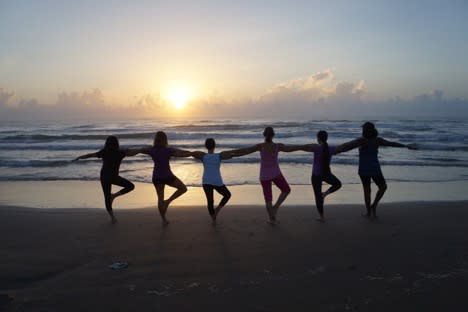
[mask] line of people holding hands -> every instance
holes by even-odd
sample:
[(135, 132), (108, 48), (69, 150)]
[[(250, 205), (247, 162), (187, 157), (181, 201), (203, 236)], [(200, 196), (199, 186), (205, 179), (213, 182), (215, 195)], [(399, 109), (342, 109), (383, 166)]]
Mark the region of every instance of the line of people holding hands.
[[(317, 133), (317, 143), (301, 145), (288, 145), (273, 142), (275, 133), (272, 127), (266, 127), (263, 132), (264, 142), (245, 148), (224, 151), (219, 153), (215, 153), (216, 143), (213, 138), (207, 138), (205, 142), (206, 152), (198, 151), (190, 151), (169, 147), (167, 135), (162, 131), (158, 131), (154, 138), (153, 146), (136, 149), (121, 149), (118, 140), (114, 135), (108, 137), (103, 148), (97, 152), (79, 156), (73, 161), (94, 157), (101, 158), (103, 162), (100, 177), (106, 208), (113, 224), (117, 222), (113, 212), (112, 205), (114, 199), (133, 190), (134, 184), (119, 175), (119, 167), (123, 158), (141, 153), (150, 156), (154, 163), (152, 179), (157, 195), (158, 201), (157, 205), (164, 225), (170, 224), (166, 216), (170, 203), (188, 190), (183, 182), (172, 173), (170, 166), (170, 157), (193, 157), (201, 161), (204, 167), (202, 182), (207, 201), (208, 210), (214, 224), (221, 210), (230, 199), (231, 194), (223, 181), (220, 170), (221, 161), (242, 156), (256, 152), (260, 152), (260, 181), (263, 191), (268, 217), (268, 223), (277, 224), (276, 216), (281, 205), (287, 197), (291, 190), (290, 186), (281, 172), (278, 159), (279, 152), (306, 151), (314, 154), (311, 181), (314, 193), (316, 206), (319, 214), (318, 221), (325, 222), (324, 209), (324, 198), (341, 188), (341, 181), (331, 172), (330, 163), (333, 155), (359, 148), (359, 167), (358, 171), (363, 187), (366, 212), (363, 216), (372, 219), (377, 217), (377, 205), (387, 189), (387, 185), (381, 170), (378, 155), (379, 146), (385, 146), (414, 149), (413, 145), (407, 145), (396, 142), (388, 141), (378, 136), (378, 132), (374, 124), (366, 121), (362, 126), (362, 136), (354, 140), (335, 146), (328, 146), (328, 133), (322, 130)], [(273, 204), (272, 184), (276, 185), (281, 191), (278, 197)], [(378, 189), (373, 201), (371, 201), (371, 180), (377, 185)], [(171, 186), (176, 189), (166, 200), (165, 196), (165, 185)], [(218, 192), (222, 197), (218, 205), (214, 207), (214, 191)], [(112, 184), (122, 187), (119, 191), (112, 193)], [(322, 182), (329, 184), (329, 188), (322, 192)]]

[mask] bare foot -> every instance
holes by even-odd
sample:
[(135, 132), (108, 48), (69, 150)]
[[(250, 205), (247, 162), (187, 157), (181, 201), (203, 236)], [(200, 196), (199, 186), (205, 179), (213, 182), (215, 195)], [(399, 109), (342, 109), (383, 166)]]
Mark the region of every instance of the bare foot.
[(327, 221), (323, 218), (316, 218), (316, 222), (317, 221), (321, 223), (325, 223)]
[(371, 214), (369, 213), (364, 213), (360, 215), (363, 217), (366, 218), (371, 218)]
[(112, 224), (116, 224), (117, 223), (117, 219), (113, 216), (111, 218), (111, 222)]
[(276, 218), (274, 217), (270, 217), (270, 219), (266, 222), (269, 223), (271, 225), (276, 225), (280, 223), (276, 220)]
[(163, 226), (165, 226), (169, 225), (170, 222), (166, 219), (164, 219), (162, 220)]

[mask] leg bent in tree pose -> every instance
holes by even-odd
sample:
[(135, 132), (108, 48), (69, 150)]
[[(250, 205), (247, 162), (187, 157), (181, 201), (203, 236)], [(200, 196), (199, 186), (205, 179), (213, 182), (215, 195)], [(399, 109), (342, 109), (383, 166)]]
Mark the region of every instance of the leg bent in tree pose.
[[(119, 169), (121, 161), (124, 157), (137, 155), (136, 154), (140, 151), (135, 149), (120, 149), (118, 139), (114, 136), (109, 136), (106, 140), (104, 148), (97, 152), (79, 156), (73, 161), (95, 157), (100, 158), (104, 161), (101, 169), (100, 178), (102, 188), (104, 196), (106, 209), (111, 217), (111, 221), (114, 225), (117, 221), (113, 213), (112, 204), (114, 199), (131, 191), (135, 188), (134, 184), (127, 180), (119, 176)], [(122, 189), (113, 194), (111, 193), (112, 185), (114, 184), (122, 187)]]
[[(274, 224), (276, 223), (276, 215), (280, 206), (285, 200), (289, 194), (291, 190), (286, 180), (282, 174), (281, 174), (272, 180), (267, 180), (261, 181), (261, 183), (265, 200), (267, 212), (269, 217), (269, 223)], [(281, 191), (275, 204), (272, 203), (273, 198), (272, 193), (272, 183), (274, 183)]]
[[(156, 190), (158, 202), (158, 209), (162, 218), (164, 226), (169, 223), (166, 217), (167, 210), (170, 203), (187, 191), (186, 185), (172, 173), (170, 166), (170, 157), (188, 157), (192, 156), (192, 152), (169, 147), (167, 136), (163, 131), (158, 131), (155, 136), (153, 144), (153, 147), (140, 149), (138, 152), (151, 156), (154, 162), (153, 175), (152, 180)], [(176, 188), (176, 190), (166, 201), (164, 198), (164, 193), (165, 185), (166, 185)]]
[[(157, 195), (158, 203), (158, 209), (162, 218), (164, 225), (170, 224), (166, 217), (167, 210), (171, 202), (185, 193), (187, 189), (184, 183), (175, 176), (166, 181), (162, 181), (157, 179), (153, 179), (153, 183), (155, 187)], [(165, 184), (172, 187), (177, 189), (169, 198), (165, 200), (164, 198)]]
[[(341, 181), (337, 177), (330, 173), (325, 176), (312, 176), (311, 180), (314, 192), (315, 200), (317, 209), (319, 213), (320, 217), (317, 221), (325, 221), (323, 205), (324, 205), (324, 198), (334, 192), (341, 188)], [(326, 191), (322, 193), (322, 183), (325, 182), (331, 185)]]
[[(214, 223), (216, 220), (217, 216), (222, 208), (224, 207), (229, 200), (231, 196), (230, 192), (225, 185), (220, 186), (205, 184), (203, 184), (203, 188), (207, 199), (207, 205), (209, 213)], [(214, 200), (213, 193), (215, 189), (219, 193), (223, 196), (220, 202), (216, 208), (215, 210), (214, 207)]]

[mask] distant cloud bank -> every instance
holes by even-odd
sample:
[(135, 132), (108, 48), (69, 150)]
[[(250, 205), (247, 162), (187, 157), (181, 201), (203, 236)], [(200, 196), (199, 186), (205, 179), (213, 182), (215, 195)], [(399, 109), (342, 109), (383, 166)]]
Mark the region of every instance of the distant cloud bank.
[(99, 88), (83, 92), (60, 93), (55, 103), (40, 103), (35, 99), (17, 99), (13, 90), (0, 89), (0, 120), (96, 119), (155, 118), (185, 117), (190, 118), (230, 118), (239, 117), (243, 118), (312, 119), (390, 118), (468, 118), (468, 99), (446, 98), (442, 90), (437, 90), (408, 99), (403, 99), (398, 96), (382, 101), (374, 101), (367, 98), (367, 87), (364, 80), (354, 82), (338, 81), (332, 68), (314, 74), (278, 83), (256, 98), (226, 99), (215, 96), (194, 100), (187, 105), (182, 114), (176, 112), (172, 105), (156, 94), (146, 94), (129, 99), (125, 104), (105, 96)]

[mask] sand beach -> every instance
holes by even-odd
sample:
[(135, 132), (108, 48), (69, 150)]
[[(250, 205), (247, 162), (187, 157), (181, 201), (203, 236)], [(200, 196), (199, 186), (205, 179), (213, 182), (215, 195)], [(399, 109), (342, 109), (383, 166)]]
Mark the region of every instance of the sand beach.
[[(468, 300), (465, 295), (468, 284), (468, 205), (467, 201), (432, 202), (381, 203), (378, 221), (370, 221), (360, 216), (362, 205), (326, 205), (328, 223), (315, 222), (316, 212), (311, 206), (285, 205), (278, 215), (280, 223), (276, 226), (267, 225), (264, 207), (260, 205), (229, 205), (221, 212), (217, 226), (212, 225), (203, 205), (175, 206), (169, 212), (170, 226), (163, 227), (155, 208), (116, 209), (117, 225), (111, 225), (104, 209), (0, 207), (1, 270), (0, 279), (1, 308), (8, 311), (195, 311), (406, 311), (415, 310), (440, 311), (464, 311), (468, 306)], [(129, 266), (120, 270), (111, 270), (109, 265), (124, 260)]]

